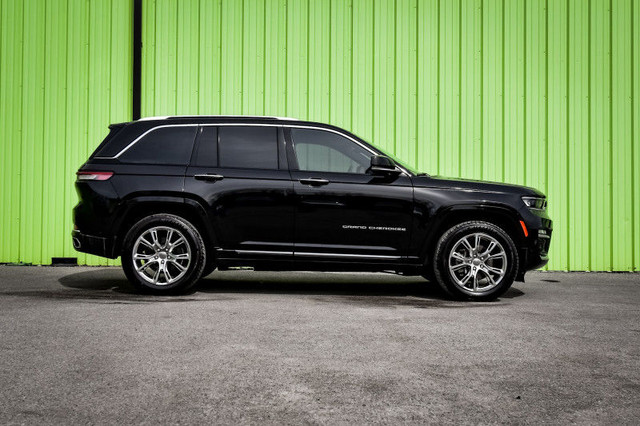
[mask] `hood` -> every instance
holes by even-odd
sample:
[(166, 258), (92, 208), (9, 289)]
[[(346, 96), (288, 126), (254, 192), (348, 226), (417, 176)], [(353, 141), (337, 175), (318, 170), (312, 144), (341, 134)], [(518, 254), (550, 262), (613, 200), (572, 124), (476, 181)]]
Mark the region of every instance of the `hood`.
[(510, 194), (522, 196), (529, 196), (544, 197), (545, 195), (537, 189), (525, 186), (495, 182), (469, 179), (457, 178), (451, 178), (439, 176), (416, 176), (413, 180), (415, 187), (422, 187), (427, 188), (431, 187), (446, 188), (453, 190), (457, 190), (494, 193)]

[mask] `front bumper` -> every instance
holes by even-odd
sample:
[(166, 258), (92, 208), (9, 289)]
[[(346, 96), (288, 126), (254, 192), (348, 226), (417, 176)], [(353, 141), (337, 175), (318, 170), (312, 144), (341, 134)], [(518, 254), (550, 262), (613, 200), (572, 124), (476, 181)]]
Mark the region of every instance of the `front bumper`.
[(538, 228), (529, 228), (529, 235), (526, 239), (526, 243), (522, 254), (523, 256), (522, 262), (523, 268), (523, 272), (544, 267), (548, 262), (549, 258), (548, 256), (552, 233), (552, 220), (543, 217)]
[(77, 251), (109, 258), (114, 259), (118, 256), (114, 253), (116, 248), (115, 239), (84, 234), (77, 230), (72, 231), (73, 246)]

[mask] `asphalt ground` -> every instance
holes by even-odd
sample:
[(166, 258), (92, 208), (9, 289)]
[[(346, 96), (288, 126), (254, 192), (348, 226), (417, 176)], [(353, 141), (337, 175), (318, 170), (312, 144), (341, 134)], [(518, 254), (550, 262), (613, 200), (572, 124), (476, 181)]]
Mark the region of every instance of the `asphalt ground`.
[(449, 302), (435, 285), (420, 278), (378, 274), (217, 272), (204, 279), (192, 294), (170, 297), (133, 294), (120, 268), (0, 266), (0, 424), (248, 423), (323, 424), (401, 423), (638, 424), (640, 417), (640, 274), (572, 273), (529, 273), (526, 283), (518, 283), (500, 300), (490, 303)]

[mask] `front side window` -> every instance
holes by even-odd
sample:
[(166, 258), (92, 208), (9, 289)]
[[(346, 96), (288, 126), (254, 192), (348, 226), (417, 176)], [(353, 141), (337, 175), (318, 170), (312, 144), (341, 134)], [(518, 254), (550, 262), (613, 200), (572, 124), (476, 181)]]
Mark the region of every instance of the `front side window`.
[(124, 163), (146, 164), (159, 165), (186, 165), (189, 161), (192, 151), (196, 130), (196, 126), (172, 126), (170, 127), (161, 127), (154, 129), (145, 135), (132, 146), (119, 156), (119, 160)]
[(269, 126), (219, 126), (219, 136), (218, 159), (220, 167), (237, 168), (266, 169), (270, 169), (274, 170), (278, 169), (278, 161), (277, 128)]
[(365, 174), (370, 165), (372, 153), (350, 140), (336, 133), (314, 129), (292, 128), (291, 133), (299, 168), (303, 171), (310, 171), (344, 173)]

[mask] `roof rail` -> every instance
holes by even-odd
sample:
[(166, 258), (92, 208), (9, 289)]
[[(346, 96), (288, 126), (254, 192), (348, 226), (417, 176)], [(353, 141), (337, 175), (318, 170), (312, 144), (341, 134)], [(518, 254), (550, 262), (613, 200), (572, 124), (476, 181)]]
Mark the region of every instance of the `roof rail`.
[(139, 119), (138, 121), (144, 121), (161, 120), (185, 118), (238, 118), (261, 119), (289, 120), (300, 121), (296, 118), (289, 117), (271, 116), (260, 116), (238, 115), (174, 115), (172, 116), (158, 116), (144, 117)]

